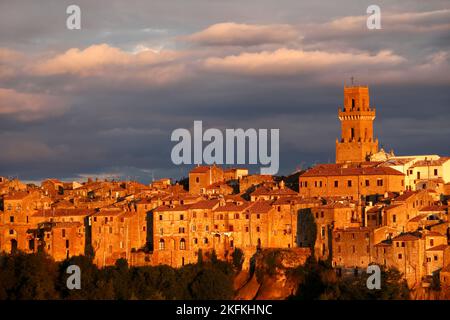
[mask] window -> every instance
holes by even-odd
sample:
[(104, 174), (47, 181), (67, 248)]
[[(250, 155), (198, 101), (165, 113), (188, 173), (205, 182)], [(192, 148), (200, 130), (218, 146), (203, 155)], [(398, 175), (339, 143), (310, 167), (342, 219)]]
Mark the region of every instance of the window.
[(184, 227), (180, 227), (179, 229), (179, 233), (185, 233), (185, 228)]
[(160, 228), (160, 234), (162, 235), (164, 233), (163, 228)]
[(10, 223), (14, 223), (14, 216), (10, 216)]
[(192, 218), (196, 218), (196, 212), (193, 212), (192, 217)]
[(165, 243), (164, 239), (160, 239), (159, 242), (159, 250), (165, 250)]
[(436, 255), (434, 255), (434, 261), (438, 261), (438, 256)]
[(365, 186), (368, 187), (370, 186), (370, 183), (368, 179), (366, 179), (365, 182)]
[(233, 225), (230, 225), (229, 227), (229, 231), (234, 231)]
[[(239, 215), (237, 212), (234, 217), (235, 219), (239, 219)], [(279, 208), (279, 207), (278, 206), (278, 208)]]
[(186, 250), (186, 242), (184, 238), (183, 237), (180, 241), (179, 248), (181, 250)]
[(194, 245), (197, 245), (198, 244), (198, 240), (199, 239), (195, 238), (193, 240)]
[(257, 232), (260, 232), (260, 228), (259, 225), (256, 229)]
[(354, 128), (351, 128), (351, 139), (353, 140), (355, 137), (355, 132)]
[(184, 215), (182, 214), (180, 214), (180, 220), (184, 220)]
[(234, 240), (230, 240), (230, 247), (234, 247)]
[(378, 187), (383, 186), (383, 179), (377, 179), (377, 186), (380, 186)]
[(249, 232), (249, 227), (247, 225), (245, 228), (246, 233), (247, 232)]
[(257, 219), (260, 219), (260, 214), (257, 214)]
[(352, 187), (352, 180), (348, 180), (347, 183), (348, 187)]
[(14, 230), (10, 229), (12, 230), (9, 230), (9, 234), (12, 235), (14, 234)]
[(66, 244), (66, 248), (67, 250), (70, 246), (69, 240), (66, 240), (65, 246)]
[(246, 216), (246, 219), (249, 219), (249, 214), (246, 214), (245, 218)]
[(398, 259), (402, 259), (402, 254), (398, 254)]
[(338, 181), (334, 181), (334, 187), (337, 188), (339, 184)]
[(64, 229), (62, 229), (62, 237), (65, 238), (66, 236), (66, 230)]
[(324, 218), (324, 212), (322, 210), (321, 214), (321, 218)]
[(434, 245), (434, 239), (430, 239), (430, 246), (433, 247)]
[(393, 224), (394, 223), (396, 223), (396, 217), (395, 213), (392, 217)]
[(356, 249), (354, 245), (352, 247), (352, 252), (355, 253), (356, 251)]
[(163, 215), (159, 215), (159, 219), (160, 221), (163, 220)]
[(438, 176), (438, 169), (434, 169), (434, 175), (437, 176)]
[(109, 227), (109, 233), (112, 234), (113, 232), (113, 228), (111, 227)]
[(208, 238), (205, 237), (203, 240), (204, 245), (205, 244), (208, 244)]
[(319, 184), (320, 187), (322, 187), (322, 181), (320, 181)]
[(208, 217), (208, 213), (206, 212), (204, 212), (204, 218), (207, 218)]
[(192, 232), (195, 232), (196, 230), (196, 225), (192, 225), (191, 228)]
[(420, 172), (417, 172), (417, 178), (419, 181), (420, 177)]
[(199, 177), (196, 177), (195, 180), (196, 183), (199, 183)]
[(405, 242), (402, 242), (401, 245), (401, 247), (405, 247)]

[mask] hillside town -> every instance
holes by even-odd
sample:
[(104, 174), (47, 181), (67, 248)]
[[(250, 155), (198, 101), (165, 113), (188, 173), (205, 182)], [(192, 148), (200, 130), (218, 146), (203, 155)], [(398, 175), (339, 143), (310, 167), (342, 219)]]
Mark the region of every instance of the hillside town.
[(368, 86), (350, 86), (344, 88), (343, 106), (337, 110), (341, 126), (341, 137), (336, 140), (336, 163), (319, 164), (286, 177), (252, 174), (245, 168), (228, 168), (217, 165), (195, 167), (189, 172), (188, 183), (175, 183), (169, 179), (162, 179), (146, 184), (134, 181), (120, 181), (94, 178), (84, 182), (47, 179), (40, 186), (25, 183), (13, 178), (0, 177), (0, 251), (10, 253), (21, 251), (26, 253), (45, 252), (58, 262), (77, 255), (91, 256), (98, 267), (112, 266), (120, 258), (126, 259), (131, 266), (152, 266), (164, 264), (174, 267), (178, 267), (197, 262), (200, 256), (207, 258), (214, 254), (220, 259), (229, 261), (236, 248), (244, 253), (244, 268), (249, 268), (251, 258), (259, 249), (280, 248), (297, 251), (306, 256), (312, 255), (319, 260), (329, 261), (338, 274), (357, 274), (365, 271), (371, 263), (399, 270), (410, 288), (427, 287), (438, 281), (441, 287), (450, 286), (450, 228), (448, 220), (450, 191), (450, 158), (438, 155), (410, 155), (396, 156), (393, 151), (385, 152), (373, 132), (376, 110), (370, 103)]

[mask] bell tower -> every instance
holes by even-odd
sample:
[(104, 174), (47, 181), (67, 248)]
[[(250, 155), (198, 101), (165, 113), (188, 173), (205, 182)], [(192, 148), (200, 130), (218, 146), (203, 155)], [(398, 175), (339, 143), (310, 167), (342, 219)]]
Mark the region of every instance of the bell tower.
[(341, 139), (336, 141), (336, 163), (345, 163), (350, 162), (355, 163), (367, 161), (369, 156), (378, 152), (378, 139), (373, 139), (373, 122), (375, 118), (376, 109), (370, 107), (369, 90), (368, 86), (354, 86), (344, 87), (344, 109), (339, 108), (338, 113), (339, 120), (341, 121)]

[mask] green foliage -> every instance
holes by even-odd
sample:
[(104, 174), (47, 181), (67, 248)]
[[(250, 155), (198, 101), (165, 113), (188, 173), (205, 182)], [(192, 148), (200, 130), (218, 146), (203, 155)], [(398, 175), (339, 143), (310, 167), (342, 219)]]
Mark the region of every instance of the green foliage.
[(242, 250), (236, 247), (232, 254), (233, 264), (236, 269), (240, 271), (241, 269), (242, 271), (242, 267), (244, 260), (244, 254)]
[(322, 261), (318, 262), (313, 259), (309, 259), (305, 265), (297, 269), (295, 272), (299, 279), (300, 284), (296, 295), (293, 299), (308, 300), (395, 300), (400, 299), (405, 300), (409, 299), (409, 290), (406, 284), (406, 281), (402, 279), (400, 272), (394, 269), (381, 268), (381, 289), (377, 290), (371, 290), (367, 288), (367, 281), (368, 275), (363, 272), (356, 276), (353, 275), (338, 277), (335, 272), (328, 263)]
[(231, 299), (233, 292), (232, 282), (227, 275), (221, 272), (217, 273), (217, 271), (211, 268), (206, 268), (199, 272), (190, 286), (192, 298), (196, 300), (210, 300), (227, 299)]
[(0, 255), (0, 299), (10, 299), (27, 300), (34, 299), (38, 300), (47, 299), (55, 299), (59, 297), (55, 287), (57, 276), (57, 270), (56, 266), (49, 257), (44, 254), (39, 253), (34, 255), (29, 255), (19, 252), (13, 255)]
[[(74, 299), (78, 300), (91, 299), (96, 300), (125, 299), (230, 299), (233, 295), (232, 281), (234, 274), (232, 265), (222, 261), (209, 262), (187, 265), (181, 268), (177, 269), (164, 265), (149, 267), (129, 267), (126, 259), (119, 259), (114, 266), (98, 269), (91, 259), (85, 256), (75, 256), (58, 264), (44, 254), (27, 254), (19, 253), (14, 255), (0, 255), (0, 300), (11, 299)], [(71, 276), (65, 272), (70, 265), (76, 265), (80, 267), (81, 273), (81, 290), (69, 290), (66, 285), (67, 278)]]

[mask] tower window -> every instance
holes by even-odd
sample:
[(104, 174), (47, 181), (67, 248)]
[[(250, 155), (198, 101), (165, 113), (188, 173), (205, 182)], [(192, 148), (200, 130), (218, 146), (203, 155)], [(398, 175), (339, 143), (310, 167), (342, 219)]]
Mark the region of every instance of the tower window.
[(352, 99), (352, 110), (355, 106), (355, 99)]
[(351, 139), (353, 140), (355, 136), (355, 129), (353, 128), (351, 128)]

